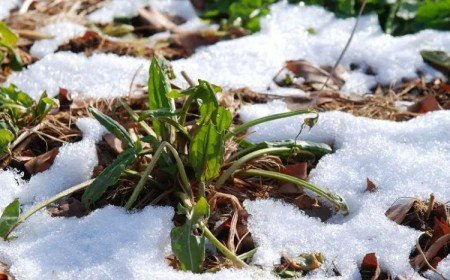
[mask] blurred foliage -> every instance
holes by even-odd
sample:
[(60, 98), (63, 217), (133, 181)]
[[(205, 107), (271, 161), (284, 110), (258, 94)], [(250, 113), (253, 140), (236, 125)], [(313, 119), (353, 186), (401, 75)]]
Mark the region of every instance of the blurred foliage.
[[(364, 14), (371, 13), (376, 13), (383, 29), (386, 33), (394, 35), (401, 35), (413, 33), (426, 29), (450, 30), (450, 0), (367, 0), (366, 6), (364, 10)], [(202, 18), (209, 19), (221, 23), (221, 27), (225, 30), (234, 27), (241, 27), (246, 29), (251, 32), (255, 32), (260, 29), (260, 25), (259, 21), (260, 17), (269, 14), (269, 5), (278, 0), (207, 0), (202, 10)], [(362, 0), (289, 0), (289, 3), (298, 3), (302, 2), (308, 5), (319, 5), (335, 13), (337, 16), (342, 18), (356, 16), (363, 2)]]

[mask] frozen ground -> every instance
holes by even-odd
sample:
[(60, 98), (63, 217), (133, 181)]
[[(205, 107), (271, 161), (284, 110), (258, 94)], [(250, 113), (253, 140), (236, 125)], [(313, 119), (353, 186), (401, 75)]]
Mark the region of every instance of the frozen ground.
[[(311, 181), (345, 197), (350, 207), (351, 214), (347, 217), (336, 216), (326, 224), (309, 217), (293, 207), (274, 200), (246, 201), (245, 206), (251, 215), (250, 229), (258, 245), (254, 263), (269, 267), (279, 261), (281, 250), (293, 255), (304, 252), (321, 251), (327, 259), (326, 267), (309, 277), (323, 280), (333, 260), (346, 279), (359, 279), (358, 264), (366, 253), (375, 252), (384, 266), (395, 275), (400, 274), (411, 279), (419, 278), (408, 264), (408, 255), (420, 232), (396, 224), (387, 219), (384, 213), (397, 198), (415, 196), (427, 198), (432, 191), (442, 201), (450, 200), (450, 190), (447, 185), (450, 180), (450, 130), (450, 112), (442, 111), (428, 114), (405, 123), (397, 123), (359, 118), (343, 113), (333, 112), (321, 114), (319, 124), (302, 138), (331, 143), (337, 152), (323, 158), (311, 174)], [(39, 279), (45, 275), (52, 275), (59, 279), (103, 279), (107, 278), (122, 279), (165, 279), (172, 277), (179, 279), (222, 279), (226, 278), (267, 279), (271, 277), (269, 272), (252, 269), (248, 271), (225, 270), (217, 274), (209, 274), (198, 276), (174, 271), (164, 264), (163, 259), (170, 251), (168, 236), (171, 226), (172, 209), (148, 207), (138, 214), (127, 214), (115, 207), (107, 207), (81, 219), (50, 218), (45, 212), (39, 213), (17, 231), (18, 239), (10, 243), (0, 243), (0, 258), (12, 265), (12, 272), (20, 279)], [(14, 182), (11, 171), (0, 172), (0, 178), (3, 188), (1, 202), (3, 206), (18, 194), (7, 191), (19, 188), (27, 200), (42, 193), (44, 184), (59, 182), (59, 187), (50, 187), (43, 194), (48, 195), (88, 178), (89, 170), (82, 176), (72, 172), (51, 171), (46, 175), (36, 174), (28, 184)], [(301, 121), (298, 117), (256, 127), (256, 131), (249, 138), (255, 141), (294, 138)], [(241, 112), (242, 119), (248, 120), (268, 114), (287, 110), (283, 103), (276, 102), (268, 105), (256, 105), (244, 108)], [(75, 159), (71, 166), (75, 166), (89, 154), (79, 155), (80, 149), (73, 149), (57, 158), (62, 162)], [(376, 193), (364, 193), (367, 177), (375, 182), (378, 188)], [(45, 176), (37, 186), (30, 183), (38, 176)], [(85, 141), (93, 141), (91, 137), (86, 137)], [(100, 130), (92, 135), (102, 135)]]
[[(272, 79), (287, 59), (306, 59), (319, 65), (333, 65), (338, 57), (354, 25), (355, 19), (338, 19), (332, 14), (319, 7), (306, 7), (280, 3), (272, 6), (270, 15), (262, 21), (262, 30), (258, 33), (234, 40), (220, 42), (212, 46), (204, 47), (191, 57), (173, 62), (174, 69), (178, 72), (185, 69), (192, 78), (201, 78), (228, 88), (246, 86), (265, 93), (269, 87), (275, 93), (298, 92), (298, 90), (280, 89), (274, 85)], [(390, 84), (405, 78), (416, 78), (418, 70), (430, 76), (439, 74), (424, 63), (418, 52), (423, 49), (438, 49), (450, 51), (450, 32), (443, 32), (426, 30), (414, 35), (395, 37), (384, 34), (378, 24), (376, 14), (362, 17), (358, 30), (350, 47), (342, 62), (347, 67), (354, 63), (360, 68), (346, 74), (345, 92), (365, 93), (377, 83)], [(6, 83), (15, 83), (36, 97), (43, 88), (53, 94), (58, 93), (58, 87), (63, 87), (86, 96), (112, 97), (127, 93), (133, 74), (140, 65), (148, 66), (141, 59), (109, 56), (110, 64), (105, 57), (85, 58), (81, 55), (75, 56), (68, 54), (49, 54), (23, 72), (13, 74)], [(190, 6), (188, 1), (174, 1), (151, 1), (155, 7), (180, 14), (185, 10), (194, 26), (199, 26), (198, 19), (194, 18), (191, 11), (192, 7), (184, 9), (178, 8)], [(108, 11), (115, 15), (115, 7), (124, 7), (133, 6), (129, 11), (137, 11), (134, 5), (143, 6), (147, 1), (124, 1), (116, 0), (97, 13), (102, 13)], [(54, 51), (55, 40), (37, 42), (33, 48), (39, 56)], [(121, 85), (109, 84), (118, 74)], [(66, 31), (59, 38), (67, 39), (71, 33)], [(145, 80), (147, 71), (142, 71), (139, 80)], [(72, 72), (77, 73), (77, 80), (73, 81), (70, 76)], [(47, 69), (46, 79), (42, 79), (42, 69)], [(122, 74), (112, 71), (125, 66)], [(180, 78), (176, 82), (185, 86), (184, 81)], [(364, 74), (370, 68), (374, 75)], [(315, 35), (307, 31), (311, 28), (315, 30)], [(79, 27), (72, 30), (77, 34)]]

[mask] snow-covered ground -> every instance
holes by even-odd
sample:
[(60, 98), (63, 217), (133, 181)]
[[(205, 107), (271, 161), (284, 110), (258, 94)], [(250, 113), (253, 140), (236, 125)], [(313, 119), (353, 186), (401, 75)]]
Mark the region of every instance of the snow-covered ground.
[[(398, 123), (360, 118), (337, 112), (322, 113), (316, 127), (302, 135), (304, 139), (330, 143), (337, 151), (323, 158), (311, 174), (310, 180), (343, 196), (350, 206), (350, 216), (336, 216), (326, 223), (309, 217), (292, 206), (274, 200), (246, 201), (245, 206), (251, 215), (248, 225), (259, 248), (253, 262), (268, 268), (279, 261), (281, 250), (293, 255), (320, 250), (328, 260), (324, 268), (309, 276), (314, 279), (322, 279), (333, 261), (343, 274), (343, 279), (359, 279), (358, 265), (366, 253), (375, 252), (385, 268), (408, 279), (420, 278), (409, 265), (408, 256), (420, 232), (395, 224), (383, 214), (398, 197), (427, 197), (433, 192), (440, 201), (450, 201), (450, 111), (440, 111), (427, 114), (407, 122)], [(130, 214), (110, 205), (83, 218), (52, 218), (43, 210), (17, 229), (18, 239), (8, 243), (0, 242), (0, 260), (11, 265), (11, 272), (19, 279), (264, 279), (274, 278), (269, 271), (256, 268), (245, 270), (223, 270), (215, 274), (194, 275), (175, 271), (164, 263), (164, 257), (170, 254), (169, 232), (172, 227), (173, 209), (166, 207), (149, 207), (138, 213)], [(354, 19), (338, 19), (321, 8), (296, 6), (279, 3), (272, 7), (270, 16), (263, 20), (261, 32), (235, 40), (221, 42), (201, 49), (191, 57), (173, 62), (176, 71), (186, 70), (193, 78), (201, 78), (226, 87), (248, 86), (265, 92), (267, 85), (275, 89), (271, 79), (286, 60), (303, 58), (318, 64), (333, 64), (339, 55), (354, 24)], [(60, 23), (45, 29), (57, 39), (38, 42), (33, 47), (34, 54), (43, 58), (23, 71), (12, 74), (6, 83), (14, 83), (37, 99), (44, 89), (53, 97), (61, 86), (82, 97), (112, 98), (126, 94), (135, 73), (139, 71), (134, 84), (146, 84), (148, 63), (145, 59), (99, 54), (87, 58), (83, 55), (64, 52), (53, 54), (56, 45), (81, 32), (81, 27), (71, 26), (70, 30), (56, 31)], [(418, 51), (424, 48), (450, 50), (450, 32), (424, 31), (415, 35), (392, 37), (381, 32), (376, 16), (364, 16), (353, 42), (343, 61), (343, 65), (358, 64), (363, 67), (348, 74), (346, 87), (348, 91), (365, 91), (376, 82), (388, 84), (403, 77), (414, 78), (418, 69), (431, 75), (436, 73), (423, 63)], [(76, 123), (85, 135), (82, 141), (62, 147), (51, 169), (32, 177), (29, 182), (22, 181), (14, 170), (0, 171), (0, 209), (19, 196), (26, 207), (90, 177), (97, 162), (95, 144), (104, 131), (95, 121), (84, 119)], [(150, 3), (156, 8), (176, 14), (185, 14), (187, 19), (196, 20), (188, 0), (128, 1), (114, 0), (90, 17), (106, 23), (119, 12), (132, 15), (145, 4)], [(301, 118), (289, 118), (256, 127), (248, 139), (255, 141), (294, 138), (300, 126)], [(288, 110), (283, 102), (244, 107), (239, 114), (245, 120)], [(5, 17), (15, 1), (0, 0), (0, 18)], [(379, 187), (376, 193), (364, 193), (368, 177)], [(449, 278), (450, 257), (437, 267)], [(368, 66), (377, 74), (371, 76), (363, 73)], [(316, 34), (309, 34), (309, 28), (315, 28)], [(66, 36), (66, 31), (75, 32)]]
[[(320, 250), (328, 260), (323, 269), (314, 273), (310, 278), (322, 280), (333, 261), (347, 279), (359, 279), (358, 265), (366, 253), (375, 252), (384, 266), (395, 275), (400, 274), (410, 279), (420, 278), (409, 265), (408, 256), (420, 232), (398, 225), (386, 218), (384, 213), (398, 197), (416, 197), (427, 198), (432, 191), (440, 201), (448, 201), (450, 197), (448, 185), (450, 178), (450, 112), (442, 111), (428, 114), (405, 123), (398, 123), (360, 118), (343, 113), (333, 112), (320, 114), (319, 124), (309, 132), (304, 134), (303, 139), (326, 142), (333, 145), (337, 152), (323, 158), (311, 174), (311, 181), (342, 195), (350, 205), (350, 215), (346, 217), (336, 216), (326, 223), (309, 217), (294, 207), (274, 200), (246, 201), (245, 206), (250, 214), (249, 226), (258, 247), (253, 263), (268, 267), (278, 262), (282, 251), (292, 255)], [(163, 263), (164, 257), (170, 254), (169, 231), (173, 225), (171, 221), (173, 209), (148, 207), (140, 213), (128, 214), (114, 206), (98, 210), (84, 218), (50, 218), (47, 213), (41, 212), (19, 228), (16, 233), (19, 238), (9, 243), (0, 243), (0, 258), (10, 264), (12, 273), (19, 279), (40, 279), (52, 276), (56, 279), (164, 279), (174, 277), (181, 279), (269, 279), (270, 272), (253, 268), (249, 270), (225, 270), (216, 274), (194, 275), (187, 273), (176, 272)], [(66, 148), (67, 152), (60, 152), (54, 167), (45, 173), (35, 175), (28, 184), (14, 181), (14, 171), (0, 172), (0, 182), (2, 186), (2, 207), (18, 195), (28, 201), (35, 196), (42, 198), (88, 178), (95, 164), (91, 164), (80, 174), (74, 170), (90, 153), (91, 148), (85, 149), (86, 153), (79, 154), (84, 141), (92, 142), (102, 131), (97, 129), (93, 136), (86, 136), (83, 141)], [(249, 138), (254, 141), (293, 138), (301, 123), (301, 118), (291, 118), (259, 126)], [(283, 103), (276, 102), (266, 105), (254, 105), (243, 109), (240, 114), (245, 121), (268, 114), (287, 110)], [(370, 178), (378, 187), (377, 193), (365, 193), (366, 178)], [(97, 126), (92, 123), (84, 126), (83, 132)], [(74, 168), (64, 168), (63, 162), (69, 163)], [(38, 184), (32, 184), (37, 178), (41, 177)], [(59, 182), (57, 187), (52, 182)]]

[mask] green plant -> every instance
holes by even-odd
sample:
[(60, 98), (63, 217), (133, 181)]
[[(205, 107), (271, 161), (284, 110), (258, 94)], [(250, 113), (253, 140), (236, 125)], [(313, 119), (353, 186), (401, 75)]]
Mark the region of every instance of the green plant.
[[(392, 1), (384, 0), (367, 0), (364, 13), (376, 13), (383, 29), (386, 33), (396, 35), (402, 35), (417, 32), (429, 28), (443, 30), (450, 30), (450, 0), (396, 0)], [(260, 18), (269, 13), (269, 5), (279, 1), (275, 0), (228, 0), (224, 1), (216, 0), (208, 0), (203, 8), (201, 16), (206, 19), (213, 20), (221, 23), (222, 29), (227, 30), (233, 27), (242, 27), (251, 32), (257, 32), (260, 28)], [(298, 3), (302, 2), (308, 5), (319, 5), (333, 12), (339, 17), (352, 17), (356, 16), (364, 0), (339, 0), (335, 1), (327, 0), (289, 0), (289, 3)]]
[[(82, 200), (86, 207), (91, 209), (97, 207), (100, 200), (105, 198), (107, 192), (119, 189), (124, 179), (137, 181), (134, 188), (122, 198), (125, 209), (131, 210), (144, 200), (146, 188), (159, 193), (158, 197), (170, 194), (171, 205), (177, 205), (178, 215), (184, 216), (184, 222), (175, 227), (171, 232), (172, 250), (178, 261), (182, 270), (189, 270), (197, 273), (202, 271), (205, 258), (205, 245), (206, 239), (237, 267), (247, 266), (243, 259), (252, 256), (256, 251), (252, 250), (238, 256), (234, 250), (224, 245), (208, 228), (208, 220), (211, 212), (209, 201), (226, 186), (234, 184), (231, 176), (243, 180), (250, 178), (266, 178), (289, 182), (306, 189), (329, 201), (339, 211), (347, 215), (348, 209), (343, 198), (301, 179), (276, 172), (246, 167), (249, 161), (268, 155), (278, 156), (281, 160), (315, 159), (331, 152), (331, 148), (327, 145), (293, 140), (273, 142), (251, 143), (241, 139), (241, 134), (251, 127), (265, 122), (297, 115), (306, 114), (305, 124), (312, 126), (317, 121), (318, 115), (314, 110), (300, 110), (273, 115), (238, 125), (233, 125), (233, 116), (229, 110), (219, 104), (217, 95), (221, 88), (202, 80), (184, 90), (172, 90), (169, 81), (170, 68), (161, 58), (154, 58), (150, 66), (149, 93), (149, 109), (137, 114), (124, 101), (118, 103), (138, 126), (134, 137), (117, 121), (94, 108), (89, 109), (92, 115), (123, 143), (124, 151), (96, 178), (67, 190), (34, 207), (23, 215), (19, 215), (18, 202), (14, 201), (5, 211), (0, 226), (0, 236), (7, 239), (12, 231), (32, 214), (63, 197), (84, 190)], [(228, 149), (237, 145), (241, 147), (236, 151)]]
[(41, 96), (37, 102), (27, 94), (19, 89), (14, 85), (10, 85), (6, 87), (0, 87), (0, 156), (1, 156), (8, 152), (10, 143), (20, 134), (22, 130), (39, 124), (50, 111), (50, 110), (58, 105), (58, 103), (55, 99), (49, 98), (45, 91)]
[(18, 35), (7, 26), (4, 22), (0, 21), (0, 66), (6, 63), (14, 70), (21, 70), (23, 63), (20, 55), (18, 50), (16, 46), (19, 39)]

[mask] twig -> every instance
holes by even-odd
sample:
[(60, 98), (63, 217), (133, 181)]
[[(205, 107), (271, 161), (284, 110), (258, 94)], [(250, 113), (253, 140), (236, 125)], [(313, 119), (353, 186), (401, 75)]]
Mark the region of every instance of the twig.
[(189, 77), (187, 73), (183, 70), (182, 72), (181, 70), (181, 74), (186, 81), (191, 87), (195, 86), (195, 82)]
[(334, 73), (341, 60), (342, 60), (349, 47), (352, 40), (356, 31), (356, 29), (359, 23), (359, 21), (365, 7), (366, 3), (367, 0), (364, 0), (360, 8), (355, 24), (353, 28), (350, 36), (347, 42), (338, 59), (331, 70), (320, 90), (321, 91), (323, 90)]
[(428, 208), (426, 214), (426, 219), (428, 220), (430, 216), (432, 210), (433, 210), (435, 202), (435, 197), (434, 193), (431, 193), (428, 205)]
[(424, 260), (425, 263), (429, 269), (435, 273), (440, 276), (440, 278), (444, 280), (449, 280), (444, 276), (428, 262), (428, 260), (419, 243), (419, 238), (416, 239), (416, 247), (419, 252), (422, 256)]

